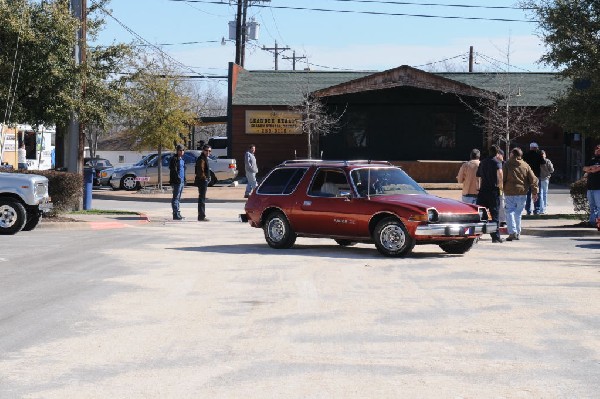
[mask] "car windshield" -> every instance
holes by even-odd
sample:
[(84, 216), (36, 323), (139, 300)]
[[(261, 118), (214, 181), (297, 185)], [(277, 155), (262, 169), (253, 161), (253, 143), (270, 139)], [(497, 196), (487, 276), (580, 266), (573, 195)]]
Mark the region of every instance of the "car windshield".
[(368, 168), (356, 169), (351, 172), (351, 176), (353, 183), (361, 197), (376, 195), (416, 194), (422, 194), (427, 192), (403, 171), (399, 168), (387, 167), (385, 168)]
[(155, 158), (158, 154), (154, 153), (156, 154), (149, 154), (142, 157), (138, 162), (133, 165), (135, 166), (143, 166), (147, 164), (151, 159)]

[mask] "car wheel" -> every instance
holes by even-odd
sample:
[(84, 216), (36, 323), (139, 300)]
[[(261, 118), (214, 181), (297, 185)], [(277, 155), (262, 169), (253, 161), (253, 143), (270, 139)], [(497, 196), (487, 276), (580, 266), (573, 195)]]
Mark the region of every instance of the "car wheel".
[(131, 175), (125, 175), (121, 180), (121, 188), (122, 188), (128, 191), (132, 191), (138, 189), (139, 189), (140, 185), (138, 181), (135, 180), (135, 176)]
[(27, 219), (25, 224), (22, 230), (25, 231), (30, 231), (35, 229), (39, 223), (41, 219), (41, 214), (38, 212), (28, 212), (27, 215)]
[(402, 222), (396, 218), (392, 217), (387, 217), (380, 221), (375, 228), (373, 237), (377, 248), (380, 253), (386, 256), (397, 257), (403, 256), (409, 253), (413, 248), (415, 244), (415, 240), (411, 237)]
[(0, 199), (0, 235), (12, 235), (22, 230), (26, 223), (26, 211), (22, 204), (11, 199)]
[(346, 247), (347, 246), (352, 246), (356, 245), (357, 242), (349, 240), (343, 239), (335, 239), (335, 241), (338, 245)]
[(442, 250), (447, 253), (452, 254), (463, 254), (469, 251), (473, 246), (476, 242), (475, 238), (465, 240), (461, 241), (455, 241), (447, 243), (441, 244), (439, 245)]
[(211, 171), (210, 174), (210, 179), (208, 185), (210, 187), (214, 186), (217, 182), (217, 179), (215, 174)]
[(269, 246), (276, 249), (284, 249), (292, 247), (295, 242), (297, 236), (292, 229), (286, 216), (282, 212), (276, 211), (268, 215), (263, 226), (265, 238)]

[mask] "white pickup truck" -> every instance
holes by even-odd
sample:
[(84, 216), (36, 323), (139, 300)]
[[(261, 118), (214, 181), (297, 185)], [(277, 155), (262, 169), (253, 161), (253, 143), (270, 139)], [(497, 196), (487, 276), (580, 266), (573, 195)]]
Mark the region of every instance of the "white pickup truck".
[(43, 213), (48, 212), (52, 207), (50, 200), (48, 189), (48, 179), (43, 176), (32, 174), (12, 173), (0, 172), (0, 235), (6, 235), (15, 234), (22, 230), (29, 231), (34, 229), (38, 225)]

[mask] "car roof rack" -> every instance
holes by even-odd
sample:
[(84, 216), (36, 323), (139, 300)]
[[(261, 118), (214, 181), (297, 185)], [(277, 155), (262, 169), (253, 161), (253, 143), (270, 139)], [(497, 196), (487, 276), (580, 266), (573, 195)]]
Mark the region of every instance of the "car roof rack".
[(297, 163), (309, 163), (316, 164), (321, 163), (342, 164), (346, 166), (351, 165), (373, 164), (380, 165), (386, 165), (393, 166), (389, 161), (369, 160), (334, 160), (312, 159), (295, 159), (293, 160), (287, 160), (283, 161), (280, 165), (285, 165)]

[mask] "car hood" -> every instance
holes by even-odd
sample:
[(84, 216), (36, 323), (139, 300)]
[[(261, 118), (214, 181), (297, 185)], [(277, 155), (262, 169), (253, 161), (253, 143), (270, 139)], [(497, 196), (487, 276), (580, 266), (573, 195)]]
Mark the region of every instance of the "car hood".
[(369, 200), (383, 205), (398, 206), (398, 205), (415, 210), (423, 211), (429, 208), (434, 208), (440, 213), (472, 213), (477, 212), (477, 207), (463, 202), (451, 199), (439, 197), (428, 194), (400, 194), (396, 195), (371, 196)]
[(114, 172), (133, 171), (144, 170), (146, 169), (146, 166), (130, 166), (124, 167), (126, 166), (122, 167), (114, 168), (113, 171)]

